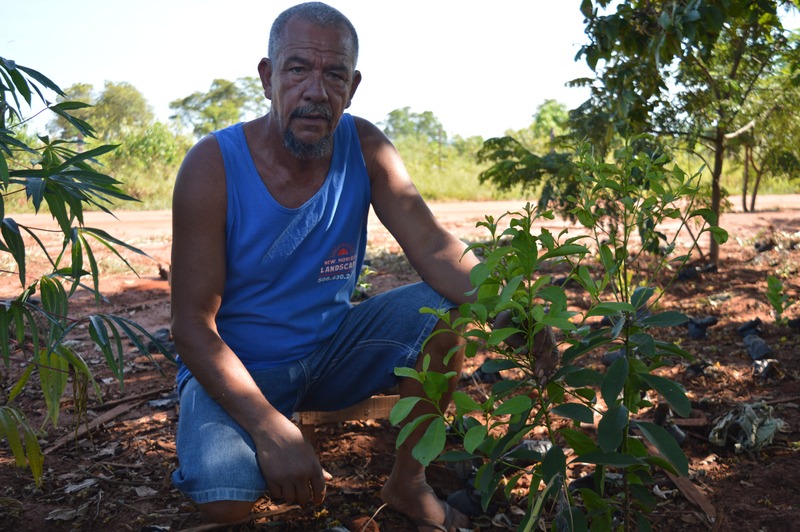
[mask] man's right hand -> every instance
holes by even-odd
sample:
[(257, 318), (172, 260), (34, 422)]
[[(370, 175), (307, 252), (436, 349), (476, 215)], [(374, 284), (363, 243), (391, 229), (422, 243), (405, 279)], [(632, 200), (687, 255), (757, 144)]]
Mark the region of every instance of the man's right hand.
[(275, 422), (270, 424), (268, 431), (260, 436), (253, 435), (256, 446), (258, 462), (271, 496), (283, 499), (286, 503), (304, 505), (311, 501), (316, 505), (323, 503), (326, 494), (325, 475), (314, 449), (294, 423), (282, 416), (276, 416)]
[[(560, 356), (554, 332), (550, 326), (546, 326), (533, 337), (532, 354), (536, 360), (534, 369), (535, 375), (541, 384), (546, 384), (550, 375), (557, 369)], [(528, 354), (528, 337), (522, 332), (517, 332), (506, 338), (505, 344), (521, 353)], [(509, 310), (505, 310), (497, 314), (492, 325), (493, 328), (520, 327), (512, 322), (513, 313)]]

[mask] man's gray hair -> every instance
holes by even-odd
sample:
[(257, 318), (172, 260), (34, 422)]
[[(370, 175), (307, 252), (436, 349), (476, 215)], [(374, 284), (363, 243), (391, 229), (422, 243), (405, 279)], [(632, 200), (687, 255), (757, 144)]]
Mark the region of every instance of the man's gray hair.
[(295, 17), (321, 26), (328, 27), (332, 26), (346, 29), (350, 32), (354, 50), (353, 65), (354, 69), (357, 62), (359, 46), (357, 33), (349, 19), (336, 9), (322, 2), (307, 2), (290, 7), (281, 13), (274, 21), (269, 35), (268, 52), (269, 57), (274, 59), (282, 45), (281, 41), (286, 26), (289, 20)]

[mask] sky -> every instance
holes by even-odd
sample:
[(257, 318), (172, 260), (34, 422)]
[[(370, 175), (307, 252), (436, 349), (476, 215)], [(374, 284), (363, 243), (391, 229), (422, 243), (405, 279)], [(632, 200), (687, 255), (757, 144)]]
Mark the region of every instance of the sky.
[[(402, 1), (328, 0), (354, 23), (360, 39), (359, 69), (364, 77), (349, 112), (379, 124), (391, 111), (408, 106), (415, 113), (433, 112), (449, 135), (493, 137), (529, 125), (538, 107), (548, 98), (574, 108), (588, 97), (587, 90), (564, 87), (567, 81), (591, 74), (585, 63), (573, 61), (585, 39), (580, 0), (406, 0)], [(75, 83), (91, 83), (99, 92), (106, 81), (130, 83), (142, 93), (162, 122), (170, 115), (169, 103), (198, 91), (207, 92), (213, 80), (257, 76), (257, 63), (266, 55), (267, 39), (272, 20), (284, 9), (298, 2), (291, 0), (141, 0), (133, 2), (114, 0), (0, 0), (0, 56), (44, 73), (63, 89)]]

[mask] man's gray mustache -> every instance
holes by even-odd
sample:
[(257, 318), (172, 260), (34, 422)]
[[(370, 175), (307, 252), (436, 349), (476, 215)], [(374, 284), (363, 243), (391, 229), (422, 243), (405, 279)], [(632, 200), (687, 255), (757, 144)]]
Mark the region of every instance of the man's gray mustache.
[(310, 105), (297, 109), (291, 113), (291, 118), (300, 118), (320, 116), (329, 121), (332, 119), (332, 113), (331, 109), (325, 106), (313, 105)]

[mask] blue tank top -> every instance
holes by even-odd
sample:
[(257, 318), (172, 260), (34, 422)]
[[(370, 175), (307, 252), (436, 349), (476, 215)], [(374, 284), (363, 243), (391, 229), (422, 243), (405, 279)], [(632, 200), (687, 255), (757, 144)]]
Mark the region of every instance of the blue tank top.
[(345, 113), (334, 133), (334, 146), (330, 170), (323, 185), (312, 198), (298, 208), (285, 208), (273, 198), (259, 176), (247, 145), (241, 123), (215, 133), (224, 161), (227, 191), (226, 270), (225, 289), (216, 322), (221, 337), (249, 369), (263, 369), (307, 356), (336, 331), (351, 305), (350, 300), (360, 273), (365, 253), (370, 196), (370, 184), (354, 120)]

